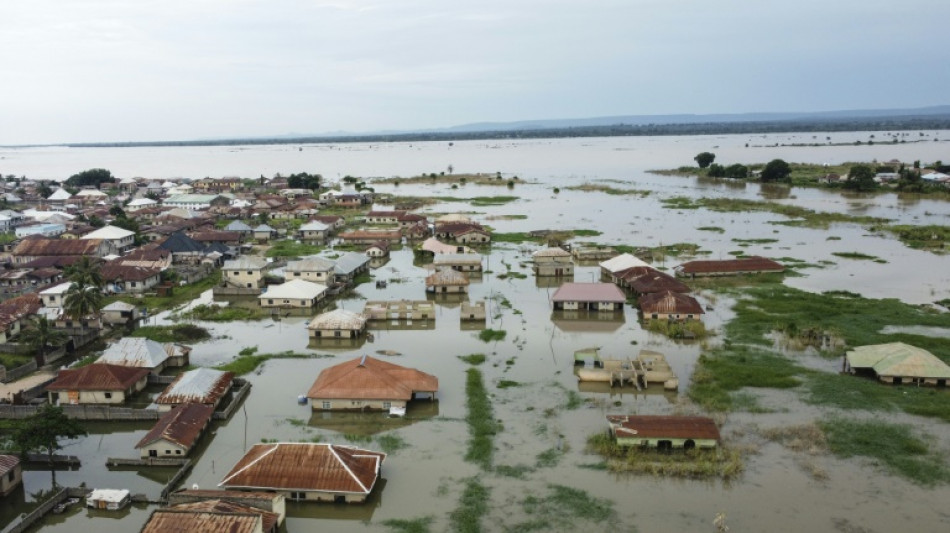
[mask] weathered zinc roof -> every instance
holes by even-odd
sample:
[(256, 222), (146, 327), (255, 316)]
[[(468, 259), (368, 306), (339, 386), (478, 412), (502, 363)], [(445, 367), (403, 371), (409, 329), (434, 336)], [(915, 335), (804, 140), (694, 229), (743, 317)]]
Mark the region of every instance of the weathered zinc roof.
[(434, 286), (468, 286), (470, 282), (469, 278), (464, 273), (448, 268), (442, 268), (425, 278), (425, 283), (427, 287)]
[(263, 259), (251, 256), (242, 256), (235, 259), (226, 261), (223, 265), (222, 270), (262, 270), (268, 265)]
[(411, 400), (413, 392), (433, 392), (438, 390), (438, 379), (434, 376), (415, 369), (400, 366), (364, 355), (325, 369), (321, 372), (310, 389), (307, 396), (312, 399), (324, 399), (328, 398), (341, 399)]
[(59, 188), (51, 194), (47, 199), (53, 201), (67, 200), (73, 196), (69, 192), (62, 188)]
[(603, 302), (624, 303), (626, 298), (621, 290), (613, 284), (609, 283), (565, 283), (558, 288), (552, 296), (552, 301), (559, 302), (571, 302), (575, 301), (590, 302)]
[(779, 263), (770, 259), (758, 256), (751, 256), (747, 257), (725, 260), (702, 260), (686, 262), (674, 268), (676, 272), (682, 274), (700, 274), (723, 273), (750, 272), (779, 272), (784, 271), (784, 267)]
[(315, 330), (359, 330), (364, 328), (367, 320), (360, 314), (342, 309), (337, 309), (318, 315), (312, 319), (308, 325), (308, 329)]
[(225, 227), (225, 231), (238, 231), (247, 232), (252, 231), (252, 228), (244, 222), (236, 220), (229, 224)]
[(256, 531), (271, 532), (278, 522), (279, 514), (229, 501), (213, 499), (196, 502), (179, 504), (156, 510), (151, 516), (142, 533), (217, 533), (221, 532), (234, 533), (252, 533)]
[(461, 264), (470, 265), (475, 264), (482, 265), (482, 258), (480, 254), (470, 253), (442, 253), (434, 255), (433, 262), (434, 265), (448, 265)]
[(46, 386), (48, 390), (125, 390), (148, 375), (149, 369), (137, 368), (108, 364), (92, 364), (76, 369), (70, 369), (60, 370), (55, 381)]
[(941, 360), (926, 350), (900, 342), (884, 344), (861, 346), (855, 348), (846, 354), (848, 362), (852, 368), (872, 368), (878, 376), (894, 376), (945, 379), (950, 379), (950, 367)]
[(113, 503), (118, 503), (130, 496), (130, 491), (126, 489), (95, 489), (87, 496), (87, 500), (112, 502)]
[(190, 402), (205, 404), (213, 404), (230, 389), (234, 375), (230, 372), (207, 368), (198, 368), (180, 374), (161, 394), (155, 401), (156, 404), (182, 404)]
[(556, 247), (552, 247), (537, 251), (532, 254), (532, 257), (536, 259), (540, 258), (563, 257), (571, 257), (571, 253), (561, 248)]
[(91, 239), (117, 240), (136, 235), (135, 232), (130, 231), (116, 226), (108, 225), (82, 236), (81, 238), (86, 240)]
[(254, 445), (223, 479), (219, 486), (231, 488), (240, 488), (370, 494), (378, 478), (379, 467), (387, 454), (351, 447), (320, 443), (271, 443)]
[(297, 279), (295, 279), (279, 285), (268, 288), (266, 292), (262, 293), (258, 299), (315, 299), (328, 290), (325, 285)]
[(655, 271), (632, 279), (627, 282), (631, 289), (640, 294), (653, 293), (666, 291), (670, 291), (680, 293), (687, 293), (691, 291), (689, 287), (674, 277), (663, 272)]
[(643, 266), (651, 266), (647, 263), (629, 253), (625, 253), (599, 263), (600, 267), (612, 273), (634, 267)]
[(108, 347), (96, 363), (105, 363), (133, 367), (152, 369), (161, 365), (170, 357), (183, 354), (184, 350), (182, 346), (171, 343), (162, 344), (152, 340), (140, 337), (123, 337)]
[(644, 314), (660, 313), (667, 314), (675, 313), (682, 314), (692, 314), (696, 315), (704, 313), (702, 307), (695, 298), (688, 295), (667, 290), (662, 292), (652, 293), (645, 294), (639, 298), (639, 307)]
[(252, 230), (256, 233), (267, 232), (272, 232), (276, 231), (270, 226), (266, 224), (260, 224)]
[(102, 243), (102, 239), (57, 239), (32, 238), (22, 240), (14, 249), (12, 253), (15, 256), (79, 256), (86, 255), (97, 256)]
[(162, 415), (151, 429), (136, 445), (136, 449), (148, 446), (160, 440), (164, 440), (189, 449), (195, 444), (202, 431), (206, 427), (212, 416), (214, 408), (212, 406), (199, 403), (185, 403)]
[(314, 220), (306, 223), (302, 225), (299, 229), (301, 231), (327, 231), (330, 227), (325, 223), (318, 221)]
[(300, 260), (294, 261), (290, 261), (284, 269), (285, 272), (328, 272), (334, 269), (335, 263), (331, 260), (315, 256), (309, 256)]
[(636, 438), (702, 439), (719, 440), (721, 435), (712, 418), (692, 416), (661, 416), (639, 415), (607, 415), (607, 421), (614, 429), (615, 435), (619, 437)]
[(116, 301), (102, 308), (103, 311), (131, 311), (136, 309), (135, 305), (126, 302), (120, 301)]
[(367, 264), (369, 262), (369, 258), (364, 254), (359, 252), (348, 252), (337, 259), (334, 268), (335, 273), (344, 275), (348, 275)]

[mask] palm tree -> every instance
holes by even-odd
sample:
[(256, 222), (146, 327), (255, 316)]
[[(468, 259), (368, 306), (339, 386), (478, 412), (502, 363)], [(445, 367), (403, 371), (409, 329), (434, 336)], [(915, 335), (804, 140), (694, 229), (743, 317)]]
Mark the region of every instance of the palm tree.
[(82, 324), (82, 320), (89, 315), (93, 315), (98, 316), (104, 304), (104, 299), (100, 287), (93, 285), (80, 282), (74, 282), (66, 292), (64, 300), (64, 311), (66, 316), (74, 320), (80, 321), (81, 327), (84, 331), (85, 327)]
[(67, 279), (75, 283), (87, 286), (94, 286), (101, 289), (103, 285), (103, 280), (98, 263), (88, 256), (83, 256), (75, 263), (65, 269)]
[(31, 347), (37, 353), (35, 357), (38, 365), (45, 364), (45, 357), (48, 347), (58, 345), (62, 343), (68, 338), (64, 332), (54, 329), (54, 324), (45, 317), (39, 316), (32, 319), (30, 327), (22, 331), (20, 335), (22, 341)]

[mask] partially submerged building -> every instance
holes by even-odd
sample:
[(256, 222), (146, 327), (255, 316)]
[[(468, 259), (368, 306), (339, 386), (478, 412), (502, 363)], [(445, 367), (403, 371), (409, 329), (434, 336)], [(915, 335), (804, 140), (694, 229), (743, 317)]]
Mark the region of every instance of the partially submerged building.
[(5, 496), (11, 493), (22, 481), (22, 468), (20, 458), (15, 455), (0, 455), (0, 496)]
[(532, 253), (534, 263), (533, 268), (537, 277), (569, 277), (573, 278), (574, 272), (574, 264), (572, 254), (566, 250), (556, 247), (552, 247)]
[(702, 260), (686, 262), (674, 268), (676, 275), (681, 277), (722, 276), (765, 273), (772, 272), (784, 272), (784, 266), (773, 260), (758, 256), (749, 256), (740, 258), (724, 260)]
[(644, 319), (682, 321), (701, 320), (704, 310), (697, 300), (689, 295), (668, 290), (663, 292), (645, 294), (640, 297), (638, 301), (639, 308), (643, 315)]
[(235, 287), (246, 288), (260, 288), (264, 286), (264, 273), (268, 263), (262, 259), (250, 256), (243, 256), (236, 259), (226, 261), (222, 267), (223, 280), (228, 284)]
[(393, 321), (408, 320), (435, 320), (435, 308), (433, 303), (425, 300), (397, 300), (395, 301), (367, 301), (364, 307), (363, 316), (370, 320), (389, 320)]
[(258, 508), (244, 505), (232, 501), (220, 500), (207, 500), (198, 502), (174, 505), (154, 510), (140, 533), (178, 533), (187, 532), (191, 533), (216, 532), (239, 533), (277, 533), (279, 524), (278, 515)]
[(555, 310), (586, 310), (607, 311), (622, 310), (626, 298), (622, 291), (615, 285), (610, 283), (572, 283), (564, 283), (552, 296), (552, 300)]
[(324, 285), (303, 280), (295, 279), (279, 285), (270, 287), (258, 297), (261, 307), (268, 308), (311, 308), (324, 298), (328, 288)]
[(230, 490), (271, 491), (281, 493), (291, 500), (310, 501), (326, 501), (340, 503), (361, 503), (365, 501), (377, 483), (386, 454), (353, 447), (322, 443), (269, 443), (253, 445), (218, 485)]
[(950, 379), (950, 366), (926, 350), (900, 342), (886, 344), (859, 346), (845, 354), (845, 370), (853, 374), (861, 374), (874, 376), (884, 383), (897, 384), (913, 384), (945, 387)]
[(365, 334), (367, 320), (361, 314), (341, 309), (336, 309), (316, 316), (308, 324), (309, 335), (310, 339), (333, 338), (355, 338)]
[(184, 458), (196, 444), (212, 419), (214, 407), (198, 403), (187, 403), (178, 406), (162, 415), (151, 429), (134, 447), (139, 450), (141, 459), (156, 458)]
[(606, 415), (610, 435), (616, 439), (618, 446), (635, 446), (665, 450), (680, 448), (687, 450), (698, 448), (703, 449), (715, 449), (720, 441), (720, 433), (714, 421), (709, 417), (687, 416), (616, 415)]
[(400, 366), (364, 355), (346, 362), (324, 369), (319, 375), (307, 394), (313, 410), (388, 410), (393, 407), (402, 408), (419, 394), (428, 395), (430, 399), (434, 399), (438, 389), (438, 377), (417, 370)]
[(194, 403), (202, 404), (211, 407), (213, 411), (229, 393), (233, 384), (234, 376), (232, 372), (202, 367), (179, 374), (175, 379), (155, 400), (160, 412), (168, 411), (179, 405)]
[(426, 291), (442, 294), (453, 293), (463, 293), (467, 292), (470, 281), (467, 275), (461, 272), (447, 268), (440, 268), (425, 278)]
[(76, 369), (60, 370), (55, 380), (45, 387), (49, 395), (49, 402), (54, 405), (65, 404), (122, 404), (129, 398), (145, 388), (150, 370), (143, 368), (138, 368), (108, 364), (92, 364)]

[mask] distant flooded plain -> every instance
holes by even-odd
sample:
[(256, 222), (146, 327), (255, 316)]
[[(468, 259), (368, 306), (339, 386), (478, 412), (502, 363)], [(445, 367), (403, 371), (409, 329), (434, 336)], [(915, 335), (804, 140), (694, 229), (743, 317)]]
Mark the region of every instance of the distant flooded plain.
[[(801, 456), (763, 439), (745, 459), (745, 473), (730, 483), (615, 474), (596, 467), (601, 459), (584, 451), (588, 436), (605, 430), (604, 415), (693, 413), (685, 397), (698, 357), (721, 337), (683, 343), (644, 330), (630, 305), (613, 317), (556, 314), (549, 301), (557, 285), (537, 281), (528, 262), (536, 244), (494, 244), (484, 258), (486, 273), (472, 280), (469, 299), (488, 302), (486, 327), (507, 332), (503, 340), (485, 343), (459, 320), (459, 299), (436, 300), (436, 318), (408, 329), (372, 326), (374, 340), (360, 345), (309, 345), (305, 326), (310, 317), (292, 316), (248, 322), (196, 323), (210, 330), (214, 339), (193, 345), (192, 364), (211, 366), (231, 361), (242, 348), (257, 347), (259, 353), (306, 352), (331, 356), (312, 359), (272, 359), (246, 377), (254, 388), (233, 419), (217, 424), (198, 452), (196, 465), (182, 485), (213, 488), (250, 445), (266, 439), (348, 443), (379, 450), (383, 442), (398, 442), (383, 466), (383, 481), (367, 505), (289, 504), (286, 531), (389, 531), (384, 520), (432, 517), (431, 531), (452, 530), (449, 514), (458, 507), (465, 480), (476, 476), (490, 493), (482, 524), (485, 531), (504, 531), (537, 518), (525, 502), (528, 495), (543, 501), (556, 486), (567, 485), (610, 503), (615, 514), (607, 523), (566, 516), (561, 530), (662, 531), (713, 531), (716, 513), (724, 513), (732, 531), (846, 531), (941, 530), (950, 527), (948, 486), (921, 487), (861, 459), (814, 458), (827, 477), (810, 476)], [(873, 234), (857, 224), (836, 224), (820, 229), (779, 225), (782, 215), (670, 209), (661, 201), (673, 197), (771, 199), (820, 211), (877, 216), (905, 224), (950, 224), (950, 202), (892, 195), (854, 196), (814, 189), (784, 189), (652, 174), (645, 171), (689, 165), (697, 152), (713, 151), (721, 162), (762, 163), (777, 157), (796, 162), (947, 160), (947, 132), (927, 132), (928, 142), (866, 146), (778, 147), (832, 137), (834, 143), (868, 139), (867, 132), (796, 135), (672, 137), (331, 145), (99, 149), (36, 148), (0, 151), (0, 173), (62, 178), (85, 168), (106, 167), (119, 177), (250, 177), (302, 171), (322, 173), (332, 181), (345, 175), (391, 177), (443, 171), (501, 173), (506, 180), (519, 177), (514, 187), (477, 185), (378, 184), (375, 191), (403, 196), (473, 197), (511, 195), (518, 199), (500, 206), (474, 206), (467, 202), (443, 202), (420, 209), (425, 213), (465, 212), (501, 232), (582, 229), (602, 232), (578, 241), (648, 247), (693, 242), (711, 258), (728, 258), (735, 251), (812, 264), (784, 283), (808, 291), (842, 290), (921, 305), (950, 297), (950, 258), (908, 248), (889, 235)], [(296, 402), (324, 368), (364, 354), (422, 370), (440, 378), (438, 401), (412, 404), (404, 421), (374, 415), (318, 413)], [(81, 457), (81, 468), (57, 472), (58, 484), (127, 489), (156, 497), (172, 472), (165, 470), (110, 470), (105, 467), (106, 456), (135, 456), (134, 445), (151, 427), (147, 424), (90, 424), (88, 437), (68, 444), (64, 452)], [(603, 355), (634, 356), (643, 348), (663, 352), (680, 379), (678, 392), (579, 385), (572, 369), (574, 351), (599, 346)], [(481, 370), (502, 430), (495, 438), (494, 472), (485, 472), (463, 459), (467, 446), (465, 371), (471, 367), (456, 356), (474, 353), (487, 355)], [(367, 299), (425, 299), (425, 269), (414, 263), (410, 249), (402, 249), (372, 273), (388, 285), (362, 284), (335, 304), (359, 312)], [(755, 391), (770, 413), (738, 413), (725, 416), (722, 432), (727, 439), (749, 439), (758, 428), (804, 423), (820, 416), (822, 408), (806, 405), (792, 391)], [(41, 531), (136, 531), (154, 507), (139, 506), (115, 520), (78, 508), (46, 519)], [(0, 503), (4, 523), (27, 509), (51, 487), (49, 471), (31, 470), (24, 473), (24, 487)], [(718, 330), (733, 317), (730, 299), (699, 290), (708, 329)], [(900, 420), (927, 428), (939, 450), (950, 449), (950, 429), (931, 419), (903, 416)], [(645, 193), (617, 195), (568, 189), (588, 182)], [(574, 281), (599, 281), (599, 269), (595, 265), (578, 267)], [(833, 364), (804, 352), (789, 355), (831, 372)], [(881, 262), (841, 258), (836, 252), (856, 252), (879, 258)], [(659, 256), (655, 265), (670, 269), (685, 259)], [(169, 312), (151, 318), (149, 324), (169, 323)]]

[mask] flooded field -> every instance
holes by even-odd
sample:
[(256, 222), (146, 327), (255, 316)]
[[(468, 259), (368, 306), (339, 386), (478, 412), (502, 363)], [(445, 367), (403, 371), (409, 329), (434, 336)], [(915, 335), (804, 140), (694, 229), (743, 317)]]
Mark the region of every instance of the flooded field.
[[(588, 437), (606, 429), (604, 414), (697, 414), (686, 395), (700, 355), (724, 342), (721, 333), (700, 341), (674, 341), (644, 329), (630, 304), (617, 314), (553, 312), (550, 299), (558, 284), (536, 279), (528, 262), (537, 244), (494, 244), (484, 258), (485, 273), (472, 279), (468, 300), (486, 300), (488, 319), (474, 329), (460, 320), (460, 297), (434, 298), (436, 318), (410, 325), (372, 324), (373, 341), (360, 344), (309, 344), (306, 315), (232, 323), (194, 322), (212, 332), (212, 340), (195, 344), (191, 364), (209, 367), (233, 360), (242, 348), (257, 347), (260, 353), (303, 352), (333, 356), (313, 359), (271, 359), (246, 377), (254, 388), (233, 419), (214, 425), (183, 485), (213, 488), (250, 445), (266, 440), (348, 443), (391, 452), (382, 468), (384, 479), (366, 505), (288, 504), (287, 531), (389, 531), (386, 520), (431, 518), (430, 531), (453, 530), (452, 518), (469, 478), (488, 489), (488, 508), (481, 522), (485, 531), (531, 530), (542, 511), (557, 517), (555, 531), (714, 531), (713, 518), (723, 512), (732, 531), (803, 531), (884, 532), (909, 528), (935, 532), (950, 526), (948, 485), (923, 486), (887, 472), (867, 459), (803, 454), (758, 436), (760, 429), (801, 424), (835, 413), (835, 409), (807, 404), (795, 390), (749, 389), (765, 412), (719, 415), (725, 440), (746, 446), (745, 471), (734, 481), (674, 479), (611, 473), (602, 468), (602, 458), (584, 451)], [(887, 146), (761, 147), (773, 143), (811, 142), (811, 135), (774, 135), (767, 138), (743, 136), (585, 139), (373, 145), (120, 149), (34, 149), (3, 152), (3, 166), (31, 177), (61, 177), (88, 167), (109, 167), (117, 176), (188, 177), (285, 173), (308, 169), (329, 176), (406, 176), (454, 166), (456, 172), (500, 172), (520, 179), (512, 189), (503, 186), (428, 184), (376, 184), (376, 192), (407, 196), (518, 196), (511, 202), (490, 207), (448, 200), (419, 210), (425, 213), (465, 212), (501, 233), (575, 229), (601, 232), (575, 241), (646, 247), (695, 242), (708, 258), (728, 258), (735, 251), (809, 265), (786, 278), (784, 284), (810, 292), (837, 290), (919, 304), (950, 298), (950, 258), (908, 248), (894, 238), (848, 222), (818, 229), (774, 224), (786, 217), (768, 213), (723, 213), (666, 207), (662, 201), (673, 197), (770, 199), (819, 211), (876, 216), (908, 224), (950, 224), (950, 202), (883, 195), (851, 196), (814, 189), (764, 189), (759, 186), (655, 175), (645, 171), (687, 165), (698, 151), (711, 150), (724, 162), (763, 162), (777, 157), (802, 162), (947, 159), (945, 142)], [(324, 368), (365, 354), (436, 375), (441, 383), (437, 402), (422, 400), (410, 406), (405, 419), (389, 419), (377, 414), (317, 413), (297, 402)], [(89, 437), (69, 443), (63, 452), (81, 457), (81, 468), (55, 473), (58, 484), (129, 489), (156, 498), (173, 470), (107, 469), (106, 456), (130, 457), (151, 424), (89, 424)], [(634, 356), (645, 348), (665, 354), (679, 380), (679, 390), (618, 388), (578, 382), (572, 371), (574, 351), (597, 346), (603, 355)], [(486, 471), (464, 460), (470, 433), (466, 418), (466, 363), (457, 356), (486, 354), (479, 367), (501, 430), (494, 438), (493, 470)], [(389, 282), (384, 289), (367, 282), (335, 302), (339, 308), (360, 312), (366, 300), (425, 299), (424, 270), (404, 248), (372, 272), (373, 278)], [(106, 518), (78, 507), (44, 521), (42, 531), (137, 531), (155, 507), (135, 506), (121, 515)], [(49, 471), (25, 471), (24, 487), (0, 502), (0, 523), (8, 522), (43, 497), (52, 485)], [(935, 450), (950, 450), (950, 425), (934, 419), (894, 413), (847, 411), (847, 416), (862, 419), (883, 417), (927, 430)], [(719, 333), (734, 316), (731, 297), (699, 289), (707, 328)], [(556, 494), (565, 485), (610, 508), (604, 516), (568, 511)], [(787, 353), (805, 367), (832, 373), (838, 364), (805, 351)], [(649, 192), (644, 194), (616, 195), (567, 189), (586, 182)], [(573, 281), (599, 281), (598, 267), (578, 266)], [(505, 339), (485, 343), (477, 337), (482, 327), (505, 331)], [(656, 266), (671, 269), (686, 258), (669, 255), (656, 257)], [(883, 262), (845, 258), (832, 254), (854, 252), (878, 258)], [(946, 338), (947, 330), (920, 327), (914, 333)], [(834, 133), (835, 143), (868, 137), (860, 133)], [(169, 312), (150, 318), (149, 325), (170, 323)]]

